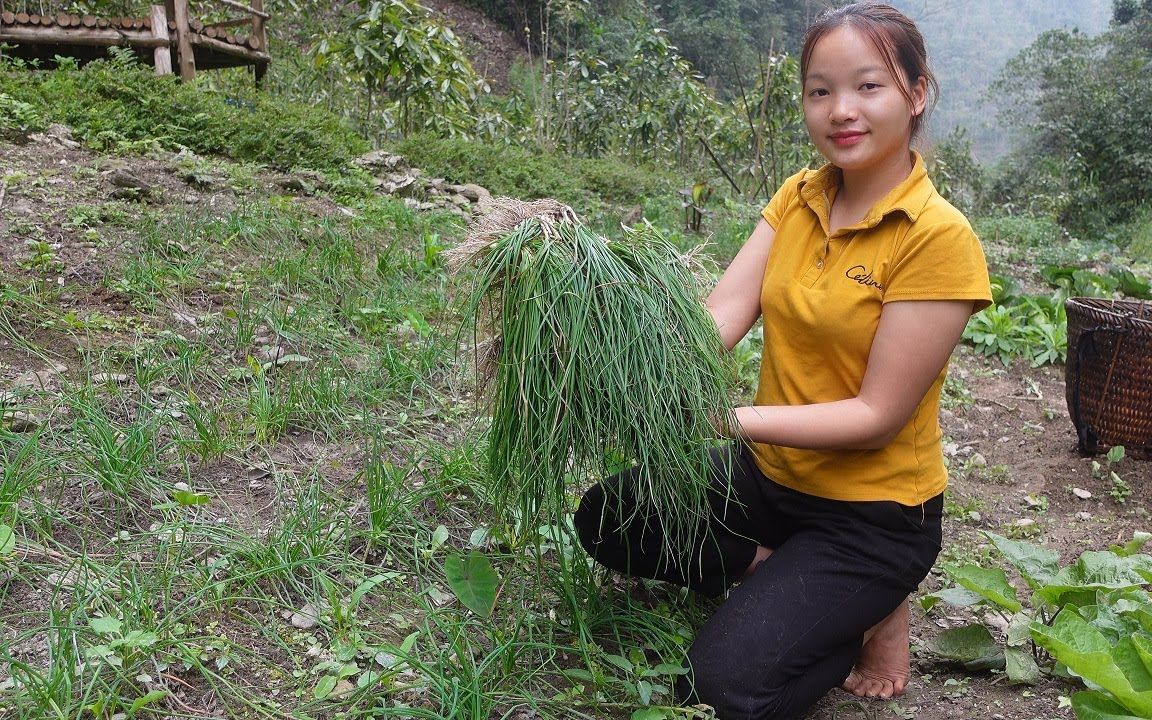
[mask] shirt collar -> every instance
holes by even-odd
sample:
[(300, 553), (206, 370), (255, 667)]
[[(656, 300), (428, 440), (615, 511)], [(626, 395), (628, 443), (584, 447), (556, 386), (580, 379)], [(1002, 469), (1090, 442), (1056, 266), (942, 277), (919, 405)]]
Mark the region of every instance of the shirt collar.
[[(854, 228), (869, 228), (877, 226), (883, 218), (894, 212), (902, 212), (914, 223), (935, 190), (928, 177), (925, 163), (920, 153), (913, 151), (913, 167), (909, 175), (877, 203)], [(798, 188), (801, 202), (813, 210), (827, 226), (828, 204), (828, 191), (840, 184), (842, 171), (830, 162), (817, 170), (812, 171), (800, 180)]]

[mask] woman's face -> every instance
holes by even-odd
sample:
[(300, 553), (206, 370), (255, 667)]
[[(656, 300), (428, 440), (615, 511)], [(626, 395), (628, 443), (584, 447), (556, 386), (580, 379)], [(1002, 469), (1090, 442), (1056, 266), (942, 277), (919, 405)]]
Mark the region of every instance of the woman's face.
[[(880, 170), (896, 162), (906, 162), (911, 135), (911, 118), (923, 112), (927, 96), (926, 83), (922, 77), (909, 86), (905, 78), (892, 76), (879, 50), (868, 37), (849, 25), (843, 25), (826, 34), (813, 47), (804, 81), (803, 107), (806, 126), (816, 147), (826, 159), (846, 172)], [(901, 90), (902, 86), (909, 89), (912, 99), (911, 105)]]

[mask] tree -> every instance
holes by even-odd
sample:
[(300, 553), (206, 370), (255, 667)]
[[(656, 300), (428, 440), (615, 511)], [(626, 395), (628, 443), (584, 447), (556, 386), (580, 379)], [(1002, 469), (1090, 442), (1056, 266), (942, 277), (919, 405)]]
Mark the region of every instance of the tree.
[(1041, 192), (1052, 197), (1051, 210), (1074, 230), (1102, 233), (1115, 224), (1129, 220), (1150, 199), (1146, 181), (1152, 174), (1152, 52), (1148, 45), (1148, 31), (1152, 24), (1152, 0), (1121, 0), (1115, 3), (1112, 29), (1095, 37), (1061, 30), (1046, 32), (1008, 64), (994, 87), (997, 92), (1016, 101), (1006, 114), (1007, 121), (1020, 127), (1028, 138), (1026, 145), (1011, 157), (1011, 167), (1000, 179), (999, 188), (1010, 202), (1022, 203)]

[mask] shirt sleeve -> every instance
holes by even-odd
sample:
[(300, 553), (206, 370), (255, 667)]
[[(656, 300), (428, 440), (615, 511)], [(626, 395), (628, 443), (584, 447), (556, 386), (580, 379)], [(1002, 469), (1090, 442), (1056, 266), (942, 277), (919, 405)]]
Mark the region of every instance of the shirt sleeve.
[(799, 200), (799, 186), (807, 172), (802, 170), (789, 178), (783, 183), (766, 206), (762, 210), (761, 215), (775, 231), (779, 228), (781, 219), (787, 210)]
[(966, 222), (935, 223), (925, 228), (913, 228), (898, 247), (889, 274), (883, 302), (906, 300), (973, 300), (973, 313), (990, 306), (992, 299), (986, 260), (979, 240)]

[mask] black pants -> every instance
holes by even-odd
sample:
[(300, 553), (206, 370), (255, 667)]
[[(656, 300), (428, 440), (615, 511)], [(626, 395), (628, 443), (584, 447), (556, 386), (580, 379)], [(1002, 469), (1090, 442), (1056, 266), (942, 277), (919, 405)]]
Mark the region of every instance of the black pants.
[(673, 558), (666, 550), (659, 518), (630, 502), (628, 471), (588, 490), (575, 514), (575, 526), (582, 544), (595, 560), (617, 571), (673, 582), (716, 597), (740, 578), (754, 557), (757, 544), (774, 549), (772, 555), (739, 584), (698, 633), (688, 655), (690, 671), (676, 687), (681, 701), (713, 705), (721, 720), (782, 720), (799, 716), (829, 690), (843, 683), (859, 654), (864, 633), (896, 609), (928, 573), (940, 549), (942, 495), (914, 508), (891, 502), (841, 502), (808, 495), (784, 487), (763, 476), (745, 447), (730, 456), (724, 451), (714, 452), (714, 492), (711, 498), (712, 518), (696, 545)]

